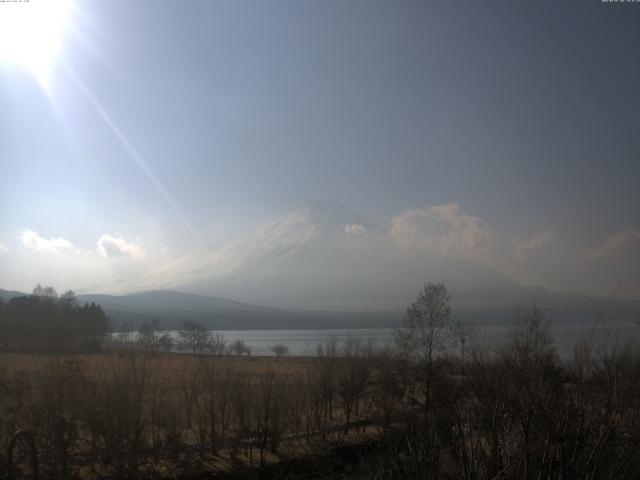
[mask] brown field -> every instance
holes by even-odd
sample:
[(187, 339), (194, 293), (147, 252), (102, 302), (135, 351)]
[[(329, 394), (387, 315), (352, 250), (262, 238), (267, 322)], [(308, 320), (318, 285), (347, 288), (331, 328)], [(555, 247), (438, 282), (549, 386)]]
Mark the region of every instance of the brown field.
[[(197, 356), (129, 349), (106, 353), (80, 354), (0, 353), (0, 407), (5, 412), (0, 431), (0, 448), (7, 446), (12, 432), (23, 428), (34, 434), (45, 478), (57, 478), (62, 474), (68, 478), (117, 478), (128, 475), (171, 478), (187, 473), (240, 470), (324, 450), (323, 444), (344, 445), (371, 437), (377, 431), (362, 422), (375, 415), (371, 400), (365, 400), (365, 382), (362, 378), (356, 392), (350, 385), (339, 385), (339, 372), (348, 372), (349, 361), (338, 358)], [(357, 365), (362, 372), (363, 361), (357, 360)]]
[[(368, 349), (355, 343), (338, 348), (339, 356), (297, 357), (223, 357), (170, 354), (129, 347), (99, 354), (0, 354), (0, 452), (6, 452), (14, 432), (21, 428), (31, 433), (36, 445), (41, 479), (204, 478), (213, 472), (232, 478), (296, 478), (457, 479), (472, 480), (540, 478), (558, 479), (579, 478), (632, 480), (640, 477), (640, 348), (599, 349), (584, 343), (571, 361), (563, 361), (557, 356), (547, 327), (534, 316), (515, 328), (511, 343), (491, 353), (471, 346), (465, 356), (408, 357)], [(23, 444), (15, 456), (23, 471), (29, 470), (28, 451)], [(0, 454), (0, 476), (8, 468), (7, 457)], [(336, 453), (347, 449), (346, 461)]]
[[(138, 354), (138, 361), (145, 359), (152, 362), (153, 367), (166, 379), (176, 379), (188, 372), (196, 370), (204, 363), (214, 363), (220, 370), (232, 369), (239, 374), (261, 374), (271, 371), (277, 375), (302, 375), (310, 371), (318, 361), (312, 357), (283, 357), (279, 359), (275, 357), (259, 356), (244, 357), (230, 356), (215, 357), (205, 356), (194, 356), (186, 354), (155, 352), (149, 356)], [(123, 352), (105, 352), (107, 353), (81, 354), (5, 353), (0, 353), (0, 368), (4, 370), (4, 374), (13, 375), (18, 374), (30, 377), (57, 362), (76, 362), (88, 376), (95, 377), (116, 372), (126, 363), (130, 361), (129, 353)]]

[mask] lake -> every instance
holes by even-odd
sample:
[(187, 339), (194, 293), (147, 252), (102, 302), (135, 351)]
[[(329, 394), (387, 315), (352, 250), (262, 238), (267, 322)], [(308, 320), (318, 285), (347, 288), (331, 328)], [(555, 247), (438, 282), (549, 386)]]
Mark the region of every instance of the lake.
[[(278, 344), (286, 345), (289, 349), (289, 354), (297, 356), (315, 355), (318, 346), (323, 345), (335, 338), (339, 343), (350, 337), (372, 342), (375, 347), (385, 347), (393, 344), (393, 329), (383, 328), (373, 329), (319, 329), (297, 330), (218, 330), (213, 333), (222, 334), (229, 344), (241, 338), (250, 349), (253, 355), (268, 356), (273, 355), (269, 347)], [(640, 342), (640, 325), (633, 322), (604, 322), (597, 327), (593, 336), (594, 345), (623, 345), (627, 342)], [(566, 357), (570, 355), (575, 345), (582, 339), (590, 337), (594, 327), (593, 323), (575, 322), (551, 323), (551, 332), (560, 355)], [(479, 345), (489, 348), (499, 347), (509, 339), (510, 325), (485, 325), (471, 327), (471, 336)], [(178, 333), (174, 331), (171, 335), (178, 341)]]

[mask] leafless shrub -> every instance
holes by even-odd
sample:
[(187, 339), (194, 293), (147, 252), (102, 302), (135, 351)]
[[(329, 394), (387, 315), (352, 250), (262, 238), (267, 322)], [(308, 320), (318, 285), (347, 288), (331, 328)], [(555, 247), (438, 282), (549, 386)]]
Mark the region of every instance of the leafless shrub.
[(289, 352), (289, 347), (285, 345), (281, 344), (277, 344), (270, 347), (269, 350), (276, 356), (278, 360), (283, 356), (288, 354)]
[(191, 321), (185, 321), (178, 333), (183, 344), (191, 351), (192, 355), (202, 354), (211, 346), (211, 334), (202, 324)]

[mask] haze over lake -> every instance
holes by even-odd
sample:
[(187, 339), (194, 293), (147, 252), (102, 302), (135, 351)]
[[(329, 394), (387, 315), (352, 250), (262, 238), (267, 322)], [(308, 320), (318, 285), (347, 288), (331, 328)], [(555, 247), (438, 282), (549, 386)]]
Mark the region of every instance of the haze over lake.
[[(221, 334), (230, 343), (242, 339), (251, 350), (251, 354), (258, 356), (275, 356), (270, 348), (275, 345), (286, 345), (289, 349), (289, 356), (315, 356), (319, 346), (325, 347), (328, 343), (337, 342), (339, 348), (349, 338), (359, 339), (364, 345), (370, 345), (375, 348), (393, 348), (394, 328), (379, 328), (375, 329), (315, 329), (293, 330), (217, 330), (210, 333)], [(591, 338), (594, 345), (601, 347), (624, 346), (640, 341), (640, 324), (632, 322), (624, 321), (622, 322), (603, 322), (594, 328), (594, 323), (574, 322), (551, 322), (551, 331), (558, 353), (565, 358), (570, 357), (576, 344), (584, 339)], [(506, 343), (512, 330), (511, 324), (473, 326), (466, 348), (471, 349), (475, 344), (491, 351)], [(459, 347), (453, 339), (449, 346), (451, 352), (456, 354)], [(177, 342), (180, 338), (178, 331), (171, 331), (172, 336)], [(180, 345), (175, 350), (181, 351)]]

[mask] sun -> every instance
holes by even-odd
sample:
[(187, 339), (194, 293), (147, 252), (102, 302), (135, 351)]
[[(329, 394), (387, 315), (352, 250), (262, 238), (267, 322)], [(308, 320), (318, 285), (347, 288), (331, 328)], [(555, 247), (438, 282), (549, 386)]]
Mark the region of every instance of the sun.
[(43, 88), (48, 88), (52, 63), (60, 48), (68, 17), (70, 0), (20, 0), (14, 1), (0, 2), (0, 62), (8, 62), (22, 66), (31, 72)]

